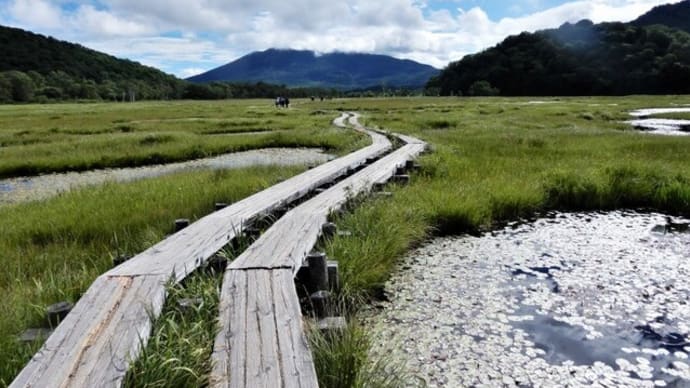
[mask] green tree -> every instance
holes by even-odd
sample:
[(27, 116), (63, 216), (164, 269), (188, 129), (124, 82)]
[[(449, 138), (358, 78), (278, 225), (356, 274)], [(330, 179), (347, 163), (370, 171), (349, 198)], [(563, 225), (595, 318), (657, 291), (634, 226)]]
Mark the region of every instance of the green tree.
[(496, 88), (491, 85), (488, 81), (484, 80), (474, 82), (469, 88), (467, 93), (471, 96), (494, 96), (499, 95), (500, 91)]

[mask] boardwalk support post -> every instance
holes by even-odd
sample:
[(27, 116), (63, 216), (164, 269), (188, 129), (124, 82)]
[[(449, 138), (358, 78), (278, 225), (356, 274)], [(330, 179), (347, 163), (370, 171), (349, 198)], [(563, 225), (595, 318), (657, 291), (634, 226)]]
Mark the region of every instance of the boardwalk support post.
[(321, 290), (323, 291), (318, 291), (310, 295), (310, 300), (314, 310), (315, 317), (319, 318), (323, 318), (329, 316), (331, 294), (329, 291), (325, 291)]
[(339, 291), (340, 282), (339, 275), (339, 269), (338, 262), (329, 260), (328, 262), (327, 260), (328, 277), (329, 289), (335, 292)]
[(315, 291), (328, 290), (328, 275), (327, 258), (324, 252), (313, 252), (307, 256), (307, 261), (309, 268), (309, 277), (310, 283), (308, 288)]
[(176, 219), (174, 223), (175, 227), (175, 232), (178, 232), (183, 229), (187, 227), (190, 223), (189, 219), (181, 218), (180, 219)]
[(51, 327), (55, 327), (63, 320), (72, 309), (74, 305), (69, 302), (64, 301), (53, 304), (47, 307), (46, 312), (47, 319)]

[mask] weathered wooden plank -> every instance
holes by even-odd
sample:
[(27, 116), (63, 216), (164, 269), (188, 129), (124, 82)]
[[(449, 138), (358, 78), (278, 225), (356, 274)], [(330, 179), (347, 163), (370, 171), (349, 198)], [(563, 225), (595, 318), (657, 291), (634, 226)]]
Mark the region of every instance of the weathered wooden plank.
[(288, 212), (280, 219), (249, 248), (234, 261), (230, 264), (230, 268), (237, 269), (264, 268), (291, 268), (296, 273), (306, 256), (317, 240), (321, 231), (321, 226), (326, 222), (328, 214), (343, 205), (347, 199), (364, 191), (369, 190), (374, 183), (387, 181), (394, 173), (398, 166), (402, 166), (405, 162), (423, 151), (424, 143), (413, 143), (402, 147), (352, 176), (342, 181), (310, 200)]
[(221, 333), (215, 338), (213, 354), (214, 363), (210, 381), (212, 386), (225, 388), (230, 387), (229, 371), (233, 371), (233, 380), (237, 383), (236, 387), (245, 386), (246, 378), (246, 363), (244, 355), (248, 353), (246, 336), (247, 332), (247, 281), (248, 273), (244, 271), (228, 271), (224, 276), (219, 312), (220, 321), (223, 325)]
[(308, 387), (318, 387), (318, 382), (313, 361), (304, 330), (298, 297), (294, 286), (293, 273), (288, 270), (274, 271), (276, 289), (274, 289), (274, 301), (279, 347), (281, 351), (281, 370), (283, 374), (283, 386), (287, 388)]
[[(84, 296), (77, 303), (72, 311), (12, 383), (11, 387), (64, 387), (117, 386), (126, 373), (125, 362), (130, 355), (136, 355), (141, 340), (145, 341), (150, 329), (149, 319), (142, 319), (151, 312), (161, 311), (164, 289), (157, 285), (166, 279), (152, 277), (147, 279), (113, 278), (101, 276), (92, 285)], [(142, 338), (139, 333), (146, 333)]]
[(220, 318), (221, 328), (215, 342), (213, 355), (214, 365), (210, 385), (217, 387), (317, 387), (316, 374), (304, 331), (302, 327), (301, 313), (291, 271), (287, 269), (266, 270), (262, 269), (252, 270), (230, 270), (226, 272), (221, 293)]
[(271, 187), (201, 219), (150, 248), (107, 273), (110, 276), (174, 275), (178, 282), (224, 246), (241, 231), (248, 221), (259, 214), (268, 212), (280, 206), (291, 202), (302, 197), (318, 186), (331, 181), (335, 178), (346, 173), (349, 169), (363, 164), (367, 158), (376, 157), (390, 149), (391, 144), (384, 136), (369, 132), (374, 144), (340, 158), (314, 168)]

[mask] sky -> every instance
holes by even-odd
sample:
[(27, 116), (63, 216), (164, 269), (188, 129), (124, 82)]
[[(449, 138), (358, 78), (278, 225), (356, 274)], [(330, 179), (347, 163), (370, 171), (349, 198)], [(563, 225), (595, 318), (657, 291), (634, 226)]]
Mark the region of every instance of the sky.
[(156, 0), (0, 0), (0, 24), (24, 29), (75, 43), (122, 58), (134, 60), (184, 78), (223, 65), (251, 52), (274, 48), (308, 49), (321, 53), (337, 51), (384, 54), (413, 60), (442, 68), (450, 62), (495, 45), (508, 36), (522, 32), (557, 27), (564, 23), (588, 19), (595, 22), (612, 21), (630, 21), (657, 5), (680, 2), (677, 0), (528, 0), (503, 1), (483, 0)]

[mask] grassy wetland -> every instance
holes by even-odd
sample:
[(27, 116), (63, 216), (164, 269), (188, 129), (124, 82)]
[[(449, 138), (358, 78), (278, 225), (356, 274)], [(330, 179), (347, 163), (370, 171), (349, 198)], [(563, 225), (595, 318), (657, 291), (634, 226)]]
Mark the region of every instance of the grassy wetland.
[[(290, 110), (276, 110), (262, 101), (215, 103), (174, 102), (170, 103), (0, 106), (0, 177), (177, 160), (243, 149), (276, 146), (318, 146), (342, 152), (365, 144), (362, 139), (328, 127), (338, 110), (359, 110), (366, 125), (417, 136), (429, 143), (433, 151), (420, 158), (421, 170), (412, 173), (411, 185), (403, 187), (391, 186), (392, 197), (367, 198), (336, 221), (341, 229), (352, 231), (351, 237), (338, 237), (320, 243), (330, 256), (340, 261), (342, 296), (347, 313), (354, 318), (361, 303), (376, 295), (402, 254), (430, 236), (475, 233), (508, 221), (552, 210), (653, 209), (679, 215), (690, 215), (690, 171), (686, 157), (690, 152), (690, 137), (655, 136), (637, 131), (624, 124), (630, 110), (690, 104), (690, 97), (656, 97), (515, 99), (505, 98), (421, 98), (338, 100), (319, 102), (298, 101)], [(46, 201), (0, 207), (3, 229), (0, 242), (3, 271), (0, 284), (5, 297), (0, 307), (1, 358), (0, 385), (8, 383), (39, 345), (20, 344), (14, 338), (25, 328), (40, 325), (45, 305), (61, 300), (75, 300), (96, 276), (109, 268), (113, 256), (138, 252), (161, 239), (170, 229), (174, 217), (196, 218), (210, 212), (214, 201), (232, 202), (299, 171), (295, 168), (257, 168), (237, 171), (183, 174), (124, 184), (113, 184), (80, 190)], [(171, 288), (171, 296), (201, 295), (203, 302), (197, 309), (182, 311), (170, 299), (148, 346), (126, 380), (130, 386), (199, 386), (210, 369), (205, 357), (210, 353), (218, 277), (208, 276), (185, 283), (185, 289)], [(369, 340), (353, 318), (352, 330), (335, 344), (313, 339), (322, 386), (362, 386), (376, 375), (380, 386), (394, 386), (399, 382), (382, 372), (363, 367)], [(231, 135), (227, 133), (262, 132), (266, 134)]]

